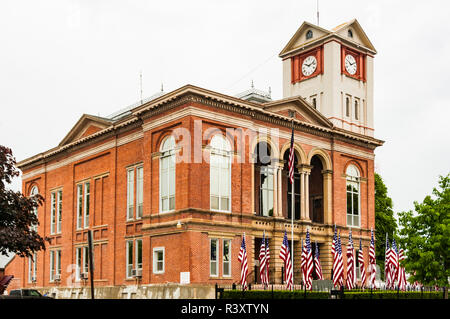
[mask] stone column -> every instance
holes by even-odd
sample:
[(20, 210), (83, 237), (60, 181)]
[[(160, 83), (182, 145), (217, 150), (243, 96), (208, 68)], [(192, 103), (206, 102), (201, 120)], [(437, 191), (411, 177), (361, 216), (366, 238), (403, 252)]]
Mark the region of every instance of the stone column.
[(323, 199), (324, 219), (324, 223), (327, 224), (332, 224), (332, 171), (330, 170), (324, 170), (323, 172), (322, 170), (323, 178)]
[(309, 203), (310, 202), (309, 197), (309, 178), (310, 172), (305, 172), (305, 220), (310, 220), (310, 216)]
[(300, 219), (305, 219), (305, 173), (303, 172), (304, 171), (299, 169), (300, 177)]
[(282, 193), (282, 172), (284, 165), (282, 161), (280, 161), (277, 166), (277, 177), (278, 181), (277, 182), (278, 187), (276, 190), (278, 195), (277, 196), (278, 204), (277, 202), (278, 211), (278, 215), (276, 215), (280, 217), (283, 216)]
[(278, 167), (276, 164), (273, 169), (273, 216), (279, 216), (278, 213), (278, 171)]

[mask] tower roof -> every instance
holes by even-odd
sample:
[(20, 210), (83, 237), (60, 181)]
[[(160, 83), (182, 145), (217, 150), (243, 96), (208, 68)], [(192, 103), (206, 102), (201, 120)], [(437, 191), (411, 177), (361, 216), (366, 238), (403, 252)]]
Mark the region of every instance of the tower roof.
[[(328, 30), (313, 24), (305, 21), (297, 30), (279, 54), (279, 56), (283, 58), (291, 55), (297, 53), (297, 51), (305, 49), (318, 43), (332, 38), (336, 38), (342, 41), (350, 43), (359, 48), (367, 51), (372, 54), (377, 54), (376, 50), (359, 23), (356, 19), (353, 19), (339, 25), (330, 30)], [(348, 30), (351, 30), (352, 37), (349, 36)], [(307, 31), (312, 31), (308, 37), (307, 35)]]

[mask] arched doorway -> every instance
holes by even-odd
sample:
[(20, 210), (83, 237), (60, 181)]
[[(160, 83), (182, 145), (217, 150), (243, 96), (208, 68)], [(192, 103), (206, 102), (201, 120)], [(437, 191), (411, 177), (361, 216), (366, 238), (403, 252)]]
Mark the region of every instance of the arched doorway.
[(257, 144), (255, 149), (256, 161), (254, 165), (254, 196), (255, 202), (254, 202), (256, 214), (260, 216), (273, 216), (274, 204), (274, 169), (271, 165), (271, 148), (267, 142), (262, 141)]
[[(289, 149), (285, 151), (283, 158), (284, 164), (282, 174), (282, 192), (283, 210), (283, 214), (285, 218), (291, 219), (292, 203), (292, 186), (291, 182), (289, 178)], [(294, 191), (295, 195), (294, 200), (294, 208), (295, 212), (294, 219), (296, 220), (300, 220), (300, 211), (301, 193), (300, 174), (298, 168), (298, 162), (296, 154), (294, 157)]]
[(323, 165), (321, 160), (318, 155), (314, 155), (311, 159), (310, 165), (312, 166), (311, 171), (309, 179), (309, 218), (314, 222), (320, 223), (324, 223), (324, 198), (323, 175), (322, 173), (323, 169)]

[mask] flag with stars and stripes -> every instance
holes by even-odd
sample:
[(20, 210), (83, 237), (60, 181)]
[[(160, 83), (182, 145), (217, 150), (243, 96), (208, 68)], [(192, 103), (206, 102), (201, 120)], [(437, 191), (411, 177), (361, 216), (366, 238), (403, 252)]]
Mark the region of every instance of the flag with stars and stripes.
[(398, 256), (398, 252), (396, 242), (394, 238), (393, 240), (390, 257), (390, 267), (392, 284), (392, 288), (395, 288), (395, 284), (398, 276), (398, 271), (399, 265)]
[(360, 238), (360, 245), (358, 253), (358, 260), (360, 269), (361, 279), (361, 288), (365, 288), (366, 276), (365, 268), (364, 259), (362, 245), (361, 240)]
[(315, 244), (315, 256), (314, 258), (315, 272), (318, 278), (318, 280), (324, 280), (322, 269), (319, 256), (320, 258), (319, 248), (317, 242)]
[(344, 270), (342, 254), (342, 249), (341, 244), (340, 233), (336, 242), (335, 253), (335, 254), (333, 266), (333, 283), (334, 287), (343, 286), (344, 282), (343, 278), (344, 276)]
[(349, 241), (347, 247), (347, 275), (346, 284), (348, 289), (354, 289), (356, 280), (355, 275), (355, 269), (354, 250), (351, 231), (350, 229), (349, 236)]
[(294, 128), (292, 128), (292, 132), (290, 145), (289, 158), (288, 164), (289, 172), (289, 179), (291, 183), (291, 186), (294, 182), (294, 155), (295, 157), (294, 150)]
[(311, 246), (310, 235), (308, 230), (307, 228), (305, 244), (306, 246), (306, 264), (305, 273), (306, 279), (305, 283), (306, 285), (306, 289), (311, 290), (312, 288), (312, 282), (313, 262), (312, 250)]
[(241, 245), (238, 257), (238, 260), (241, 264), (241, 271), (240, 282), (243, 288), (243, 290), (247, 289), (247, 285), (248, 267), (247, 254), (246, 249), (245, 238), (245, 234), (244, 232)]
[(286, 230), (285, 232), (281, 248), (279, 257), (283, 260), (284, 264), (284, 277), (287, 287), (288, 291), (293, 289), (293, 271), (291, 257), (287, 235)]
[(266, 257), (265, 238), (265, 234), (264, 232), (263, 237), (261, 242), (259, 258), (260, 266), (260, 276), (261, 282), (264, 286), (265, 285), (267, 284), (266, 279)]
[[(406, 281), (406, 277), (405, 268), (403, 267), (399, 264), (398, 279), (399, 290), (405, 291), (407, 282)], [(399, 251), (399, 262), (405, 259), (404, 255), (404, 251), (405, 250), (401, 249)]]
[(369, 285), (371, 288), (375, 288), (376, 270), (376, 264), (375, 245), (374, 240), (373, 229), (371, 229), (371, 239), (369, 249), (369, 269), (368, 267), (369, 275)]
[(391, 281), (390, 262), (389, 263), (390, 258), (391, 250), (389, 246), (388, 235), (386, 232), (386, 239), (385, 258), (385, 284), (387, 289), (389, 289), (391, 286)]

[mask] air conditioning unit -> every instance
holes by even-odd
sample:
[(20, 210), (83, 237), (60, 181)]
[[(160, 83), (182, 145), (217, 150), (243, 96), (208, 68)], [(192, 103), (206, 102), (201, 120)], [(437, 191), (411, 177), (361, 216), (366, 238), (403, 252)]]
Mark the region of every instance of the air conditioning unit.
[(135, 277), (141, 278), (142, 276), (142, 269), (139, 269), (135, 270)]
[(56, 274), (55, 277), (55, 281), (60, 281), (61, 279), (61, 278), (60, 274)]
[(136, 277), (136, 270), (134, 269), (131, 270), (131, 275), (132, 277)]
[(32, 283), (36, 283), (36, 277), (32, 277), (31, 279)]
[(81, 279), (86, 280), (88, 279), (88, 273), (84, 272), (81, 274)]

